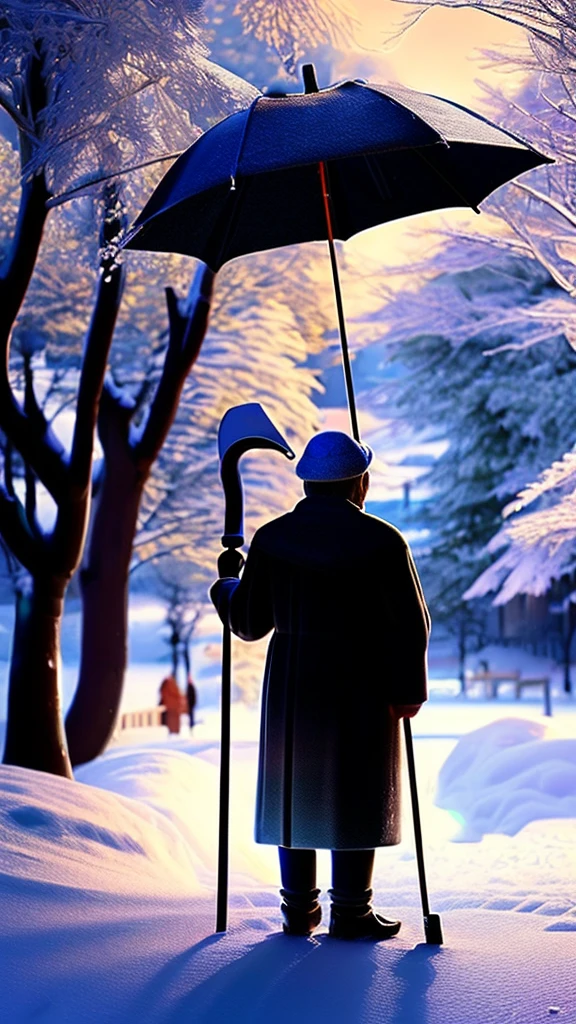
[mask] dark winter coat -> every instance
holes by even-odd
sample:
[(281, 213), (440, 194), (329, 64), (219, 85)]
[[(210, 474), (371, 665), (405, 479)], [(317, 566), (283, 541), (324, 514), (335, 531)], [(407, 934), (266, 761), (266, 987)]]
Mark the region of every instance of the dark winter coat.
[(274, 629), (268, 651), (263, 692), (256, 825), (256, 842), (302, 848), (355, 849), (392, 845), (400, 842), (400, 727), (389, 705), (422, 703), (426, 698), (426, 658), (429, 618), (413, 560), (404, 538), (394, 527), (362, 511), (342, 497), (306, 497), (291, 512), (263, 526), (254, 536), (241, 580), (218, 580), (211, 593), (223, 621), (227, 618), (234, 633), (245, 640), (257, 640)]

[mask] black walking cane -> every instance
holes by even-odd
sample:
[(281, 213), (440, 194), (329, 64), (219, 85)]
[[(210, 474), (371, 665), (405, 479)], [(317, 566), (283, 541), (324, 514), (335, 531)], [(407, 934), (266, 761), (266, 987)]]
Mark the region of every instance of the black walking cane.
[(413, 744), (410, 720), (407, 716), (403, 720), (406, 747), (413, 817), (416, 852), (425, 936), (427, 944), (443, 945), (443, 936), (440, 916), (430, 912), (425, 871), (421, 825), (414, 756)]
[[(241, 548), (244, 543), (243, 512), (243, 495), (238, 463), (241, 456), (251, 449), (260, 448), (281, 451), (288, 459), (294, 459), (294, 453), (267, 415), (259, 403), (249, 403), (229, 409), (221, 421), (218, 437), (218, 448), (220, 460), (220, 473), (225, 496), (225, 523), (222, 544), (225, 549), (232, 550)], [(221, 735), (219, 829), (216, 932), (223, 932), (227, 930), (228, 889), (228, 874), (230, 759), (231, 660), (231, 633), (229, 625), (225, 623), (223, 629), (222, 663)]]

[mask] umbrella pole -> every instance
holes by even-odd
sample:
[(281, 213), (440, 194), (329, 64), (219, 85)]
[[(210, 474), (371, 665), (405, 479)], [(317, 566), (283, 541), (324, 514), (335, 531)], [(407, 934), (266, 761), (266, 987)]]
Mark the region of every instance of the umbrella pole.
[(216, 932), (223, 932), (227, 931), (228, 895), (229, 827), (230, 761), (231, 678), (231, 631), (228, 624), (224, 624), (223, 631), (222, 658), (221, 728), (220, 771), (219, 828), (218, 863), (217, 876), (217, 899)]
[(352, 434), (355, 440), (360, 441), (360, 434), (357, 415), (353, 381), (342, 295), (337, 258), (334, 242), (331, 200), (329, 188), (328, 170), (325, 162), (320, 162), (319, 168), (328, 238), (328, 242), (332, 271), (336, 302), (341, 344), (342, 359), (346, 388)]

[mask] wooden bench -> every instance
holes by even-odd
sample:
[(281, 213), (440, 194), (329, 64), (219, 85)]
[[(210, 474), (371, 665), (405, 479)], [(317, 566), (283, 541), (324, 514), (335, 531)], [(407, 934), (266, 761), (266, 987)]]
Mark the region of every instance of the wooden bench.
[(465, 681), (465, 692), (467, 692), (469, 685), (480, 682), (484, 684), (485, 688), (485, 697), (492, 699), (496, 699), (498, 695), (498, 687), (503, 683), (514, 683), (516, 686), (520, 680), (520, 671), (503, 671), (500, 672), (486, 671), (477, 672), (466, 674)]
[(515, 693), (516, 699), (519, 699), (523, 688), (528, 687), (540, 686), (543, 688), (544, 702), (544, 712), (546, 716), (551, 716), (552, 712), (550, 686), (550, 681), (549, 677), (533, 677), (529, 678), (522, 678), (516, 683)]
[(162, 715), (165, 709), (161, 704), (154, 707), (140, 710), (123, 712), (120, 714), (115, 731), (122, 731), (129, 729), (158, 726), (162, 725)]
[(544, 713), (548, 716), (552, 716), (550, 685), (550, 677), (522, 677), (520, 671), (504, 671), (499, 672), (491, 671), (476, 672), (465, 675), (465, 693), (470, 685), (479, 682), (484, 683), (486, 698), (497, 699), (499, 686), (504, 683), (513, 683), (515, 690), (515, 699), (520, 699), (524, 687), (542, 686), (544, 698)]

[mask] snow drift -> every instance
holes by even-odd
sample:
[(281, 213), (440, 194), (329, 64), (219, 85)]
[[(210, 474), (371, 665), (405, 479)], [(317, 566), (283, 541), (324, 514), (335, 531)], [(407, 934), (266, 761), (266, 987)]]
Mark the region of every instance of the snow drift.
[(52, 775), (4, 765), (0, 769), (0, 874), (4, 891), (10, 890), (10, 878), (86, 891), (137, 894), (145, 892), (198, 892), (199, 886), (190, 851), (181, 833), (166, 817), (145, 804)]
[(479, 841), (486, 833), (498, 833), (514, 836), (530, 822), (554, 818), (576, 818), (576, 739), (548, 737), (548, 725), (522, 719), (506, 718), (491, 723), (463, 736), (440, 770), (436, 798), (436, 805), (449, 811), (462, 828), (456, 841), (471, 842)]

